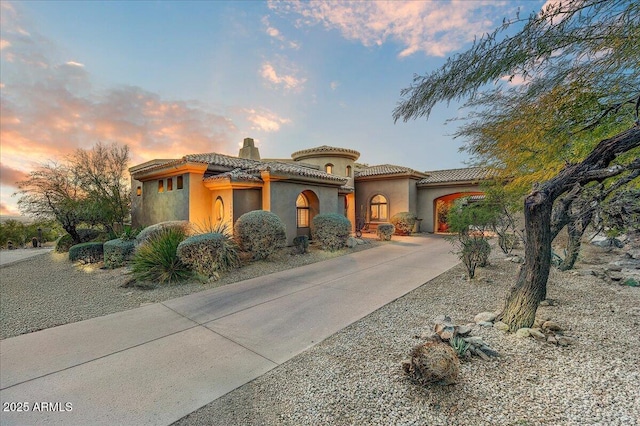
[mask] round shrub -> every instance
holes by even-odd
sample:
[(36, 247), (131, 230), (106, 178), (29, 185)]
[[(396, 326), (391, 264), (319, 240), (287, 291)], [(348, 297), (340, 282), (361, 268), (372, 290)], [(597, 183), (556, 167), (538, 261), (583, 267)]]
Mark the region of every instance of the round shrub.
[(401, 212), (396, 214), (391, 218), (391, 222), (395, 227), (396, 233), (399, 235), (409, 235), (411, 234), (417, 219), (416, 215), (412, 213), (408, 212)]
[(135, 246), (133, 240), (124, 240), (121, 238), (108, 241), (104, 243), (104, 262), (106, 268), (115, 268), (124, 266), (125, 262), (131, 259), (133, 255)]
[(235, 238), (241, 250), (251, 253), (254, 259), (265, 259), (277, 249), (286, 245), (286, 228), (284, 224), (278, 216), (272, 212), (261, 210), (256, 210), (244, 214), (238, 218), (234, 226), (234, 232)]
[(190, 223), (187, 221), (165, 221), (147, 227), (140, 231), (135, 238), (135, 246), (138, 247), (157, 234), (162, 232), (164, 229), (171, 228), (178, 229), (186, 236), (192, 234), (192, 229)]
[(194, 273), (177, 257), (177, 247), (186, 237), (184, 230), (178, 227), (169, 227), (156, 232), (141, 245), (137, 249), (132, 260), (131, 270), (135, 280), (139, 282), (164, 283), (170, 284), (173, 282), (181, 281), (192, 277)]
[(103, 260), (103, 243), (99, 242), (86, 242), (88, 243), (83, 243), (72, 246), (69, 250), (69, 260), (74, 262), (79, 261), (85, 263), (95, 263), (99, 262)]
[(302, 235), (298, 236), (293, 239), (293, 243), (294, 249), (296, 253), (301, 254), (307, 253), (307, 252), (309, 245), (309, 237), (306, 235)]
[(345, 216), (337, 213), (331, 213), (327, 214), (320, 214), (315, 216), (312, 221), (312, 231), (313, 239), (319, 241), (323, 249), (333, 251), (345, 247), (352, 228), (351, 223)]
[(387, 241), (391, 240), (392, 236), (393, 235), (395, 231), (395, 227), (393, 224), (389, 223), (382, 223), (378, 225), (377, 230), (377, 235), (379, 240), (383, 241)]
[(237, 267), (241, 264), (237, 245), (230, 236), (220, 233), (207, 233), (190, 237), (181, 242), (177, 248), (177, 255), (180, 260), (195, 272), (204, 277), (218, 279), (220, 272), (224, 272)]
[[(69, 251), (70, 247), (74, 245), (72, 237), (67, 233), (62, 236), (56, 240), (55, 247), (55, 251), (59, 253), (65, 253)], [(82, 243), (91, 241), (100, 236), (101, 232), (93, 229), (77, 229), (78, 234), (80, 237)]]

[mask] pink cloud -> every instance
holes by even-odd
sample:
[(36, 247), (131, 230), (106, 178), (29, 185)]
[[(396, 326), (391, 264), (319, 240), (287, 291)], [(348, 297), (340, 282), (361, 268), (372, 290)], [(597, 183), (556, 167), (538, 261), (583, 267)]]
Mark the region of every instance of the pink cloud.
[(460, 48), (466, 43), (492, 29), (496, 19), (501, 19), (508, 2), (497, 2), (492, 0), (472, 1), (453, 0), (449, 1), (404, 1), (340, 2), (324, 0), (311, 2), (269, 2), (270, 8), (283, 15), (289, 14), (297, 16), (296, 22), (298, 26), (310, 26), (320, 24), (326, 28), (340, 31), (343, 37), (361, 42), (365, 46), (378, 46), (388, 41), (393, 41), (403, 46), (398, 56), (405, 57), (420, 51), (432, 56), (444, 56)]

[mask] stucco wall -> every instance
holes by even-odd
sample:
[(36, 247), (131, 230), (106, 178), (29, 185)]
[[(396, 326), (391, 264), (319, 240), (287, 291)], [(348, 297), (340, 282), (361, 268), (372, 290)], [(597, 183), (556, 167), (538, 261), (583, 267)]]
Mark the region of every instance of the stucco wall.
[[(325, 171), (326, 164), (333, 164), (333, 170), (332, 174), (343, 177), (348, 177), (349, 179), (346, 185), (353, 186), (354, 182), (353, 180), (354, 170), (354, 161), (343, 157), (321, 156), (316, 157), (303, 159), (302, 162), (319, 166), (320, 170)], [(346, 170), (347, 166), (351, 166), (351, 176), (346, 176)]]
[(236, 220), (243, 214), (255, 210), (260, 210), (262, 207), (261, 189), (257, 188), (258, 189), (233, 189), (233, 202), (232, 213), (233, 223), (235, 224)]
[(195, 225), (205, 223), (212, 217), (213, 201), (211, 191), (205, 187), (202, 181), (203, 179), (203, 174), (189, 173), (184, 175), (185, 177), (185, 189), (188, 189), (189, 195), (189, 213), (188, 220)]
[(271, 190), (270, 194), (271, 200), (271, 211), (279, 216), (286, 226), (287, 243), (292, 244), (293, 238), (297, 236), (296, 206), (295, 204), (298, 194), (306, 190), (314, 192), (319, 200), (319, 214), (328, 213), (335, 213), (338, 208), (338, 191), (336, 187), (323, 187), (287, 182), (271, 182)]
[(426, 232), (434, 232), (435, 221), (434, 208), (434, 200), (443, 196), (452, 194), (468, 192), (475, 192), (479, 191), (479, 185), (456, 185), (432, 187), (422, 187), (417, 189), (417, 198), (418, 204), (417, 209), (419, 218), (423, 219), (421, 226), (421, 231)]
[(408, 178), (403, 179), (362, 181), (356, 183), (356, 216), (360, 216), (364, 209), (365, 218), (366, 222), (370, 222), (370, 216), (369, 205), (371, 198), (377, 194), (380, 194), (386, 197), (388, 203), (389, 215), (387, 220), (391, 218), (396, 213), (409, 211), (417, 214), (415, 204), (415, 194), (412, 201), (412, 195), (414, 194), (416, 181)]
[[(163, 192), (158, 192), (158, 181), (161, 179), (156, 179), (136, 184), (132, 192), (132, 222), (133, 226), (148, 226), (159, 222), (173, 220), (189, 220), (189, 179), (188, 175), (184, 175), (184, 184), (183, 189), (177, 189), (176, 177), (172, 176), (173, 182), (172, 191), (168, 191), (167, 178), (163, 178)], [(137, 197), (135, 188), (142, 185), (142, 195)]]

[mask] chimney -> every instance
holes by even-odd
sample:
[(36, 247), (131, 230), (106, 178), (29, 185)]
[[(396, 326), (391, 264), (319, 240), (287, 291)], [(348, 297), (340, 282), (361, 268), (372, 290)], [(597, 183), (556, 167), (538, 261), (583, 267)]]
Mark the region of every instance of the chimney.
[(239, 157), (245, 159), (260, 160), (260, 156), (258, 148), (254, 144), (254, 140), (251, 138), (245, 138), (243, 143), (243, 147), (239, 151)]

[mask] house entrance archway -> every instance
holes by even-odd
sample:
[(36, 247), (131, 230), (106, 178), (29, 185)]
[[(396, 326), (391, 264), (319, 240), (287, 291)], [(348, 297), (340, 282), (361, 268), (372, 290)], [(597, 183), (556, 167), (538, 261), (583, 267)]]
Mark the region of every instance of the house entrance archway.
[(459, 192), (446, 195), (439, 197), (434, 200), (434, 232), (439, 233), (449, 233), (448, 215), (448, 211), (457, 199), (465, 197), (473, 197), (484, 196), (484, 192), (473, 191), (475, 192)]
[(319, 200), (317, 195), (311, 190), (305, 190), (298, 194), (296, 201), (296, 214), (297, 236), (306, 235), (311, 238), (310, 226), (313, 219), (319, 212)]

